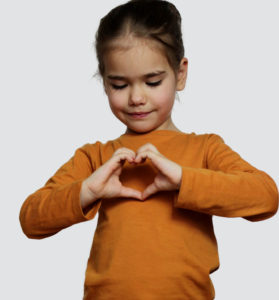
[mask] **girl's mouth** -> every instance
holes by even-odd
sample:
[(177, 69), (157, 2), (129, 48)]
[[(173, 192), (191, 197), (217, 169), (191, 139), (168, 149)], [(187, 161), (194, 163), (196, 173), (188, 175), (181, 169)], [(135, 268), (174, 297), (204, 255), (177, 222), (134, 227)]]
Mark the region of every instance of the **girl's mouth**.
[(145, 112), (143, 113), (133, 113), (129, 114), (132, 118), (139, 119), (140, 119), (144, 118), (150, 114), (150, 112)]

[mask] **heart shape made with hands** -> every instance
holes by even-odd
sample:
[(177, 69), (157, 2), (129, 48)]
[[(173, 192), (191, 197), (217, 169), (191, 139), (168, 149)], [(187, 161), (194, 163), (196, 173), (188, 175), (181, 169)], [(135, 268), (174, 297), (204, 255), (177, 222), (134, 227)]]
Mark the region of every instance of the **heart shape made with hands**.
[(142, 193), (136, 190), (125, 187), (121, 184), (123, 189), (125, 189), (130, 195), (134, 193), (134, 197), (144, 201), (147, 198), (151, 195), (156, 193), (160, 191), (166, 191), (179, 190), (181, 183), (182, 171), (182, 167), (178, 164), (168, 159), (160, 153), (156, 147), (152, 143), (147, 143), (142, 146), (135, 152), (130, 149), (126, 148), (122, 148), (118, 149), (123, 154), (121, 162), (121, 167), (118, 171), (118, 180), (122, 171), (122, 167), (126, 159), (131, 165), (139, 165), (144, 163), (148, 158), (157, 171), (157, 173), (152, 183), (148, 185)]

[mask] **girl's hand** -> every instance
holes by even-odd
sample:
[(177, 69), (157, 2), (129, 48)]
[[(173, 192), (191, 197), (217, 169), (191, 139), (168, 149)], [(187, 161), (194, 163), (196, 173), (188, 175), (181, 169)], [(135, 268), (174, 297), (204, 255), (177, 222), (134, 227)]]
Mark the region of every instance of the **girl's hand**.
[(122, 169), (122, 167), (126, 159), (129, 163), (133, 163), (135, 156), (135, 152), (127, 148), (123, 147), (116, 150), (110, 159), (83, 181), (81, 189), (80, 197), (82, 209), (91, 204), (96, 200), (102, 198), (126, 197), (130, 197), (135, 198), (141, 200), (142, 198), (141, 192), (127, 187), (123, 186), (119, 179)]
[(154, 178), (154, 182), (145, 189), (142, 194), (142, 200), (146, 199), (150, 195), (160, 191), (167, 191), (176, 190), (180, 188), (182, 175), (182, 167), (176, 163), (170, 160), (165, 157), (159, 152), (155, 146), (150, 143), (148, 143), (138, 148), (136, 157), (134, 161), (136, 163), (140, 163), (144, 161), (148, 158), (152, 161), (152, 163), (158, 171), (158, 175)]

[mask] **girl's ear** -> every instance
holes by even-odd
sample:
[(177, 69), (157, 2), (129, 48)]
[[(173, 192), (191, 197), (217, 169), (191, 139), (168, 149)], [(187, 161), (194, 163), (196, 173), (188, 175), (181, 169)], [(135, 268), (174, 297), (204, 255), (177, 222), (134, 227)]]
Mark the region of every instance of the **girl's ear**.
[(179, 69), (177, 73), (177, 81), (176, 90), (179, 91), (183, 90), (185, 87), (187, 77), (188, 65), (188, 59), (184, 57), (182, 60), (181, 60)]

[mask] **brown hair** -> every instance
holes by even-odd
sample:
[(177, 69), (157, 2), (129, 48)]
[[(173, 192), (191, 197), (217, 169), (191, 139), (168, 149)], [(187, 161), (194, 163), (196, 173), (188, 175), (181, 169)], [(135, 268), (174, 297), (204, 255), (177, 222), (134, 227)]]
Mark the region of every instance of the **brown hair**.
[(167, 58), (170, 65), (174, 71), (177, 71), (181, 60), (184, 56), (184, 49), (181, 30), (181, 17), (179, 12), (174, 5), (167, 1), (161, 0), (132, 0), (124, 4), (118, 6), (113, 9), (100, 20), (100, 24), (95, 36), (95, 44), (98, 63), (98, 73), (103, 77), (105, 72), (104, 63), (104, 55), (109, 48), (112, 41), (124, 36), (127, 34), (131, 34), (136, 37), (145, 38), (157, 41), (162, 45)]

